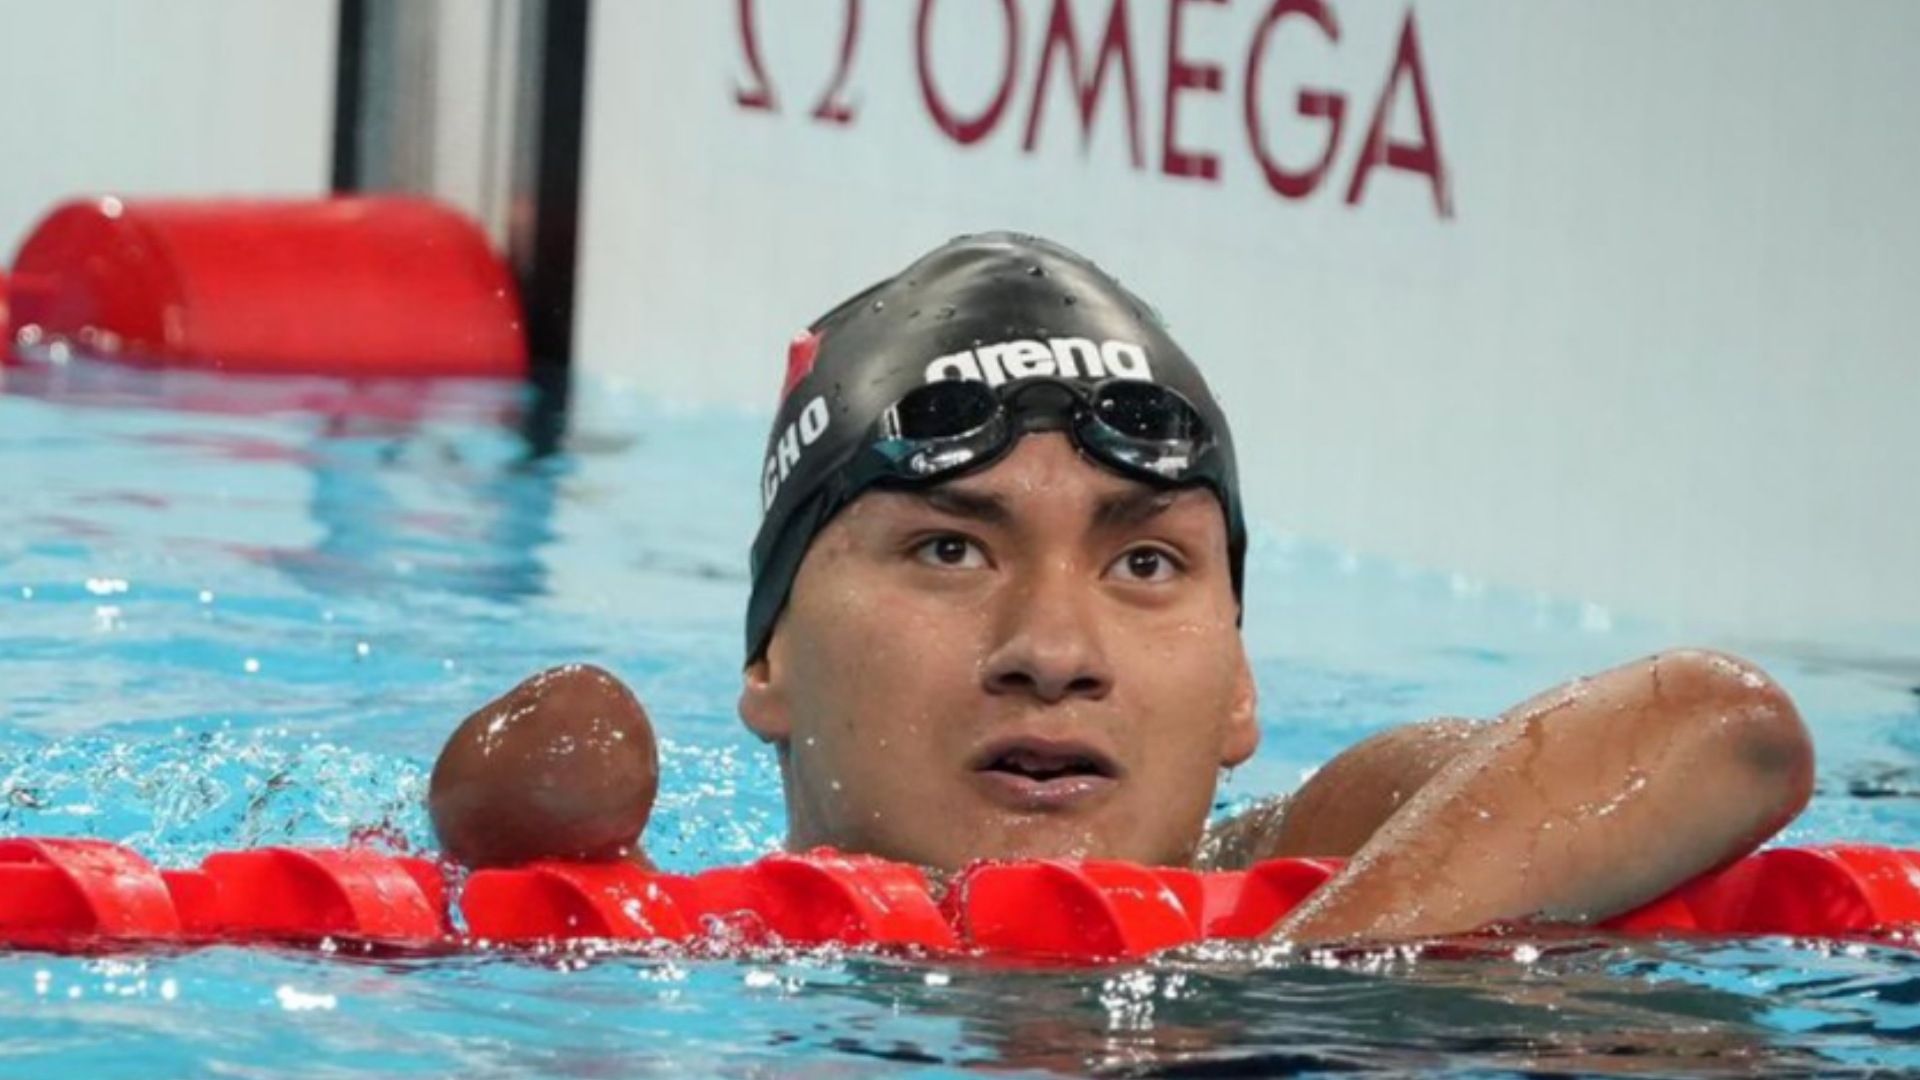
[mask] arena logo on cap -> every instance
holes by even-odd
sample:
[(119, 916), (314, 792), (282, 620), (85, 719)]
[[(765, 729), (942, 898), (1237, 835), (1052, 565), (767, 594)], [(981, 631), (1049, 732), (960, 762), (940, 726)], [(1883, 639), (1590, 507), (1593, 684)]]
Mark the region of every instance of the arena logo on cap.
[(1153, 381), (1147, 350), (1136, 343), (1113, 340), (1098, 342), (1080, 336), (1044, 340), (1021, 339), (985, 345), (935, 358), (924, 370), (927, 383), (946, 379), (983, 381), (996, 388), (1012, 380), (1043, 376), (1096, 379), (1109, 377)]
[(773, 450), (766, 459), (763, 471), (763, 513), (771, 507), (781, 486), (799, 462), (805, 450), (819, 440), (828, 427), (830, 416), (826, 397), (817, 395), (807, 402), (796, 418), (783, 428)]

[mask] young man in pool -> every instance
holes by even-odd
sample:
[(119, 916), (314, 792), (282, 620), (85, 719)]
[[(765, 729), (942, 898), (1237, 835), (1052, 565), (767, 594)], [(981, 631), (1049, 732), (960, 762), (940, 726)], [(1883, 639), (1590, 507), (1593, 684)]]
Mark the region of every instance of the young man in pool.
[[(1284, 855), (1347, 856), (1346, 868), (1275, 930), (1303, 941), (1412, 938), (1531, 918), (1586, 922), (1617, 914), (1754, 848), (1803, 808), (1813, 783), (1810, 741), (1787, 695), (1749, 663), (1707, 651), (1665, 653), (1553, 689), (1487, 722), (1440, 720), (1390, 730), (1340, 754), (1296, 792), (1207, 830), (1218, 773), (1250, 758), (1258, 741), (1254, 685), (1238, 626), (1246, 536), (1228, 427), (1203, 378), (1144, 303), (1075, 253), (1034, 238), (998, 234), (957, 239), (835, 309), (795, 344), (763, 471), (763, 522), (755, 546), (741, 717), (780, 757), (791, 849), (824, 845), (952, 870), (974, 859), (1073, 856), (1226, 867)], [(652, 738), (636, 702), (605, 672), (576, 667), (544, 673), (467, 721), (436, 767), (431, 809), (448, 851), (473, 863), (633, 850), (653, 797)]]

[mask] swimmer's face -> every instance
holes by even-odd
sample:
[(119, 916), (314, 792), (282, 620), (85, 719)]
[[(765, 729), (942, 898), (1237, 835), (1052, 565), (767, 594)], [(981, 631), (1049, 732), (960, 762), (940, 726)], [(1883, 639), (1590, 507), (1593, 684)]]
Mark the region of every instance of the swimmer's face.
[(740, 711), (751, 729), (780, 746), (792, 847), (824, 845), (947, 869), (981, 858), (1085, 856), (1174, 865), (1191, 862), (1214, 794), (1218, 771), (1248, 759), (1257, 744), (1253, 685), (1237, 623), (1224, 516), (1217, 498), (1203, 489), (1164, 491), (1122, 478), (1084, 461), (1064, 436), (1029, 435), (993, 468), (920, 492), (871, 491), (850, 505), (813, 542), (765, 655), (746, 671)]

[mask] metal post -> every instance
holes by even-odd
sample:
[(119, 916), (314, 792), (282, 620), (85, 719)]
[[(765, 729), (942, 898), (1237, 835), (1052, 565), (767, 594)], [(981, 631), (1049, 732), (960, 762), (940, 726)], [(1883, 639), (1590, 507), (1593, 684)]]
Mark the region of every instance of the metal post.
[(564, 402), (571, 353), (579, 199), (583, 146), (589, 0), (340, 0), (333, 181), (335, 191), (407, 191), (433, 195), (473, 214), (504, 253), (519, 280), (535, 383), (557, 402)]

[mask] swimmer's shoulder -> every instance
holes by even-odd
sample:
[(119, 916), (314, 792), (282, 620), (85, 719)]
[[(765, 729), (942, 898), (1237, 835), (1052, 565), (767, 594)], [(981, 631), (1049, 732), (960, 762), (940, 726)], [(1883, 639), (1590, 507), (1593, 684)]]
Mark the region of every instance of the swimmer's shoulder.
[(1265, 859), (1283, 857), (1277, 847), (1285, 833), (1285, 819), (1294, 798), (1290, 793), (1268, 798), (1229, 818), (1208, 824), (1194, 860), (1195, 869), (1202, 871), (1243, 870)]

